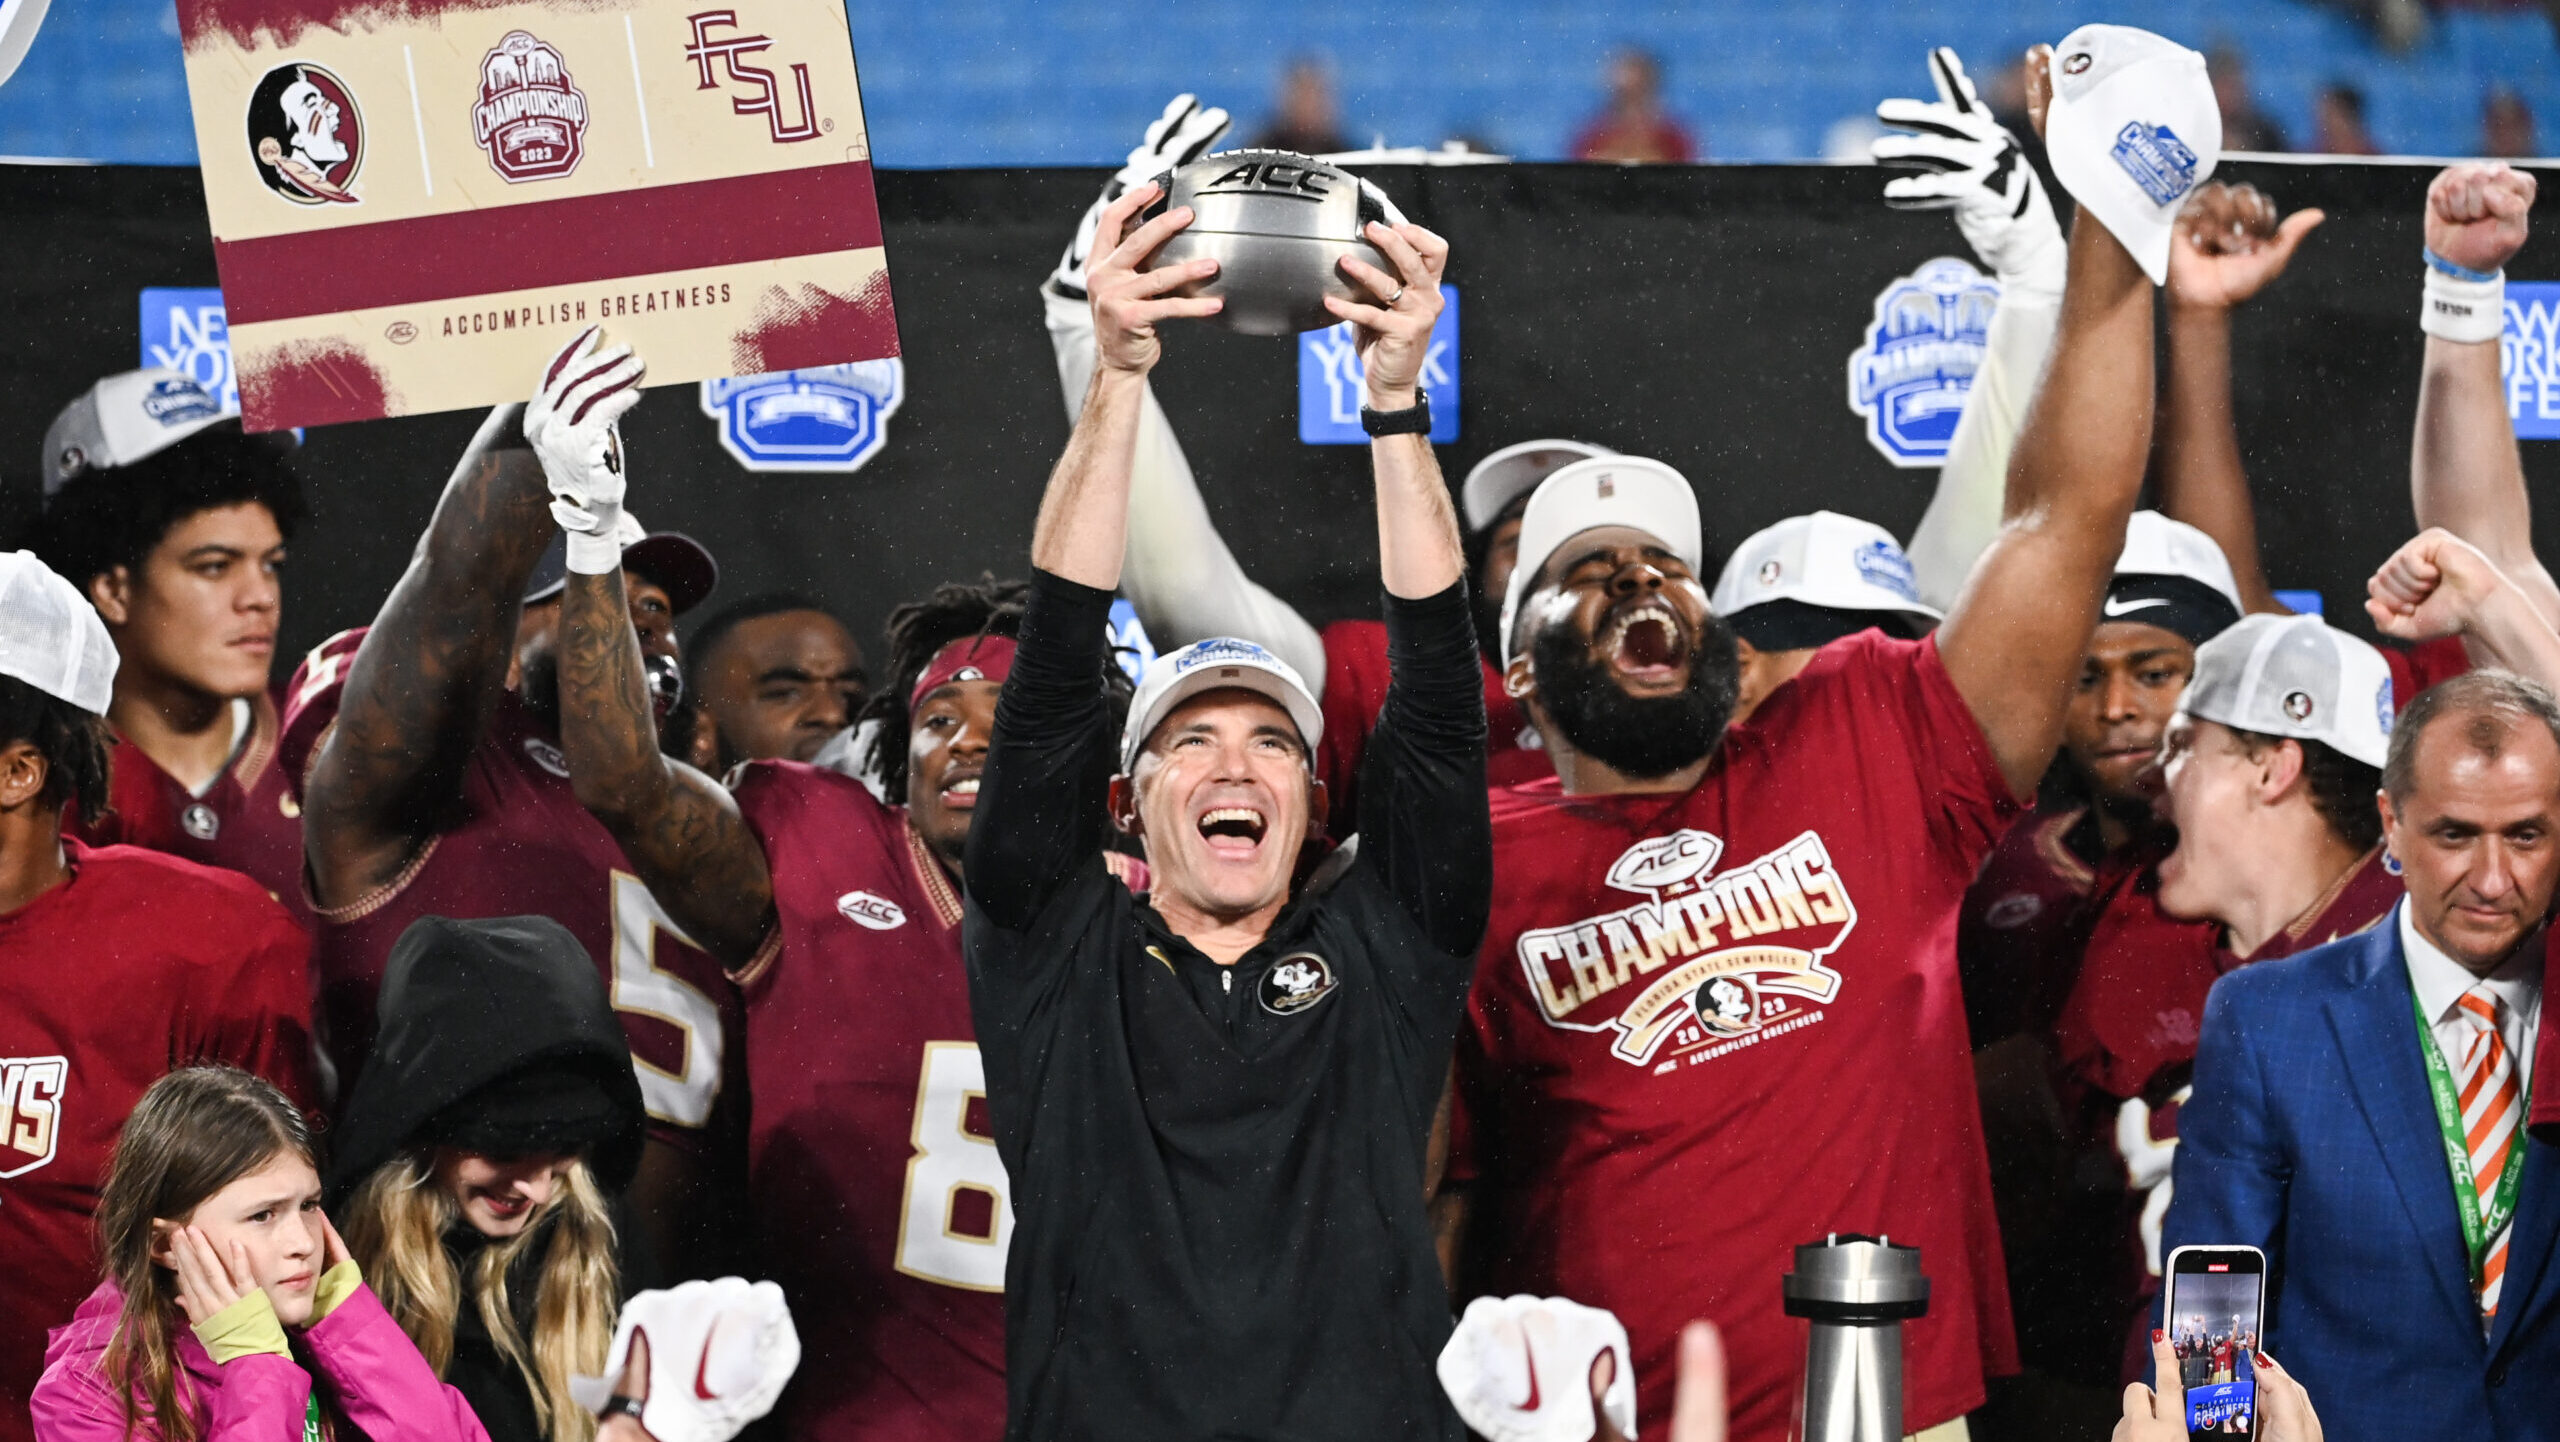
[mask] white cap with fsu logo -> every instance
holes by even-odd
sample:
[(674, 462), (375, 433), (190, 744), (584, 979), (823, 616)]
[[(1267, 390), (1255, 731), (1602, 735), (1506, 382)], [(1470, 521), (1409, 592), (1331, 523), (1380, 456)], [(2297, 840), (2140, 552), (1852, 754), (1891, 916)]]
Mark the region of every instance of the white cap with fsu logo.
[(1712, 609), (1723, 619), (1771, 602), (1790, 601), (1820, 609), (1879, 613), (1877, 620), (1906, 636), (1922, 636), (1942, 619), (1941, 613), (1920, 601), (1910, 561), (1899, 543), (1883, 527), (1859, 518), (1824, 510), (1783, 520), (1750, 536), (1735, 550), (1719, 576), (1712, 597)]
[(2317, 616), (2247, 615), (2197, 648), (2194, 673), (2179, 703), (2183, 713), (2242, 731), (2319, 742), (2358, 762), (2379, 769), (2384, 763), (2395, 713), (2391, 674), (2385, 658), (2370, 644), (2327, 625)]
[(1129, 772), (1154, 731), (1176, 707), (1193, 696), (1213, 689), (1240, 688), (1261, 694), (1280, 706), (1294, 722), (1311, 758), (1323, 735), (1322, 709), (1296, 669), (1260, 644), (1232, 637), (1207, 638), (1162, 655), (1148, 664), (1129, 707), (1122, 743), (1122, 769)]
[(1694, 493), (1682, 473), (1659, 461), (1634, 456), (1606, 455), (1566, 465), (1544, 479), (1523, 513), (1517, 556), (1500, 618), (1502, 651), (1506, 664), (1518, 652), (1513, 643), (1518, 612), (1556, 551), (1575, 535), (1606, 527), (1627, 527), (1656, 537), (1694, 572), (1701, 566), (1702, 541), (1699, 511)]
[(2046, 146), (2055, 177), (2070, 195), (2107, 227), (2156, 285), (2164, 283), (2175, 219), (2188, 195), (2212, 176), (2221, 154), (2222, 120), (2203, 56), (2153, 33), (2125, 26), (2086, 25), (2072, 32), (2054, 50), (2051, 63), (2053, 94), (2046, 121)]
[(1484, 531), (1520, 496), (1530, 492), (1550, 474), (1576, 461), (1615, 454), (1608, 448), (1569, 439), (1551, 438), (1518, 442), (1487, 455), (1470, 470), (1460, 489), (1466, 526), (1471, 531)]
[(0, 672), (92, 714), (104, 715), (109, 705), (120, 657), (98, 613), (80, 591), (28, 550), (0, 554)]

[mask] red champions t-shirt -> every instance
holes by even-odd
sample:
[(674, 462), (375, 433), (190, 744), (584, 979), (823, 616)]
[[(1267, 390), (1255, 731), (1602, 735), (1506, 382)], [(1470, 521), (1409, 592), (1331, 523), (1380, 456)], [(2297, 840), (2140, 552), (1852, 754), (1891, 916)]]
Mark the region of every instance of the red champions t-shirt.
[(278, 903), (242, 876), (135, 847), (90, 848), (65, 840), (72, 878), (0, 921), (0, 1442), (31, 1442), (28, 1399), (41, 1373), (46, 1331), (64, 1323), (100, 1278), (92, 1217), (121, 1126), (150, 1085), (174, 1067), (195, 1062), (224, 1062), (266, 1077), (306, 1107), (311, 1102), (313, 1057), (306, 968), (309, 942)]
[(1718, 1322), (1730, 1355), (1734, 1437), (1783, 1438), (1801, 1378), (1806, 1326), (1781, 1314), (1781, 1283), (1797, 1245), (1852, 1231), (1918, 1245), (1934, 1289), (1927, 1317), (1906, 1326), (1906, 1423), (1913, 1431), (1958, 1417), (1984, 1401), (1984, 1376), (2016, 1365), (1952, 945), (1959, 897), (2018, 808), (1932, 640), (1902, 641), (1869, 631), (1834, 642), (1728, 737), (1698, 787), (1678, 796), (1566, 797), (1552, 780), (1494, 793), (1496, 907), (1458, 1051), (1463, 1123), (1452, 1175), (1476, 1181), (1471, 1252), (1488, 1259), (1492, 1291), (1561, 1295), (1617, 1313), (1635, 1347), (1643, 1435), (1659, 1439), (1671, 1409), (1677, 1332), (1694, 1317)]
[(110, 753), (111, 774), (107, 812), (95, 826), (74, 827), (76, 835), (93, 845), (125, 844), (145, 847), (249, 875), (307, 928), (311, 920), (303, 887), (300, 810), (277, 756), (281, 722), (274, 699), (262, 694), (250, 702), (251, 730), (235, 757), (200, 797), (193, 794), (138, 747), (119, 737)]
[[(1390, 683), (1385, 623), (1374, 620), (1343, 620), (1324, 627), (1321, 634), (1327, 667), (1321, 704), (1325, 732), (1318, 750), (1318, 775), (1327, 785), (1330, 800), (1329, 831), (1336, 841), (1345, 839), (1356, 829), (1358, 776), (1369, 737), (1374, 729)], [(1480, 656), (1488, 724), (1487, 785), (1502, 787), (1553, 776), (1553, 765), (1540, 736), (1516, 701), (1506, 693), (1500, 669)]]
[[(511, 692), (502, 695), (469, 766), (455, 823), (424, 845), (399, 875), (375, 891), (336, 908), (316, 910), (315, 955), (323, 1040), (338, 1069), (340, 1095), (348, 1095), (374, 1038), (376, 997), (390, 949), (407, 925), (428, 914), (468, 919), (528, 914), (552, 917), (569, 930), (601, 970), (628, 1039), (653, 1135), (698, 1150), (728, 1081), (740, 1065), (730, 1041), (740, 1035), (736, 992), (714, 960), (686, 940), (630, 868), (608, 830), (577, 802), (557, 740)], [(281, 759), (298, 793), (311, 757), (339, 712), (345, 676), (365, 633), (361, 628), (335, 636), (307, 656), (288, 686)]]

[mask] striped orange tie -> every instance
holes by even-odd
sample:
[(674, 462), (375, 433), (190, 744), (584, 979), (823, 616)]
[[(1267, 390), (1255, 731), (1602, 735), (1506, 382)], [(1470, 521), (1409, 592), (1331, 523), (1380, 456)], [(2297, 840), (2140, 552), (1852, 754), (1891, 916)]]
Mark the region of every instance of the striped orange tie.
[[(2463, 995), (2457, 1002), (2473, 1034), (2463, 1053), (2460, 1100), (2475, 1188), (2484, 1224), (2501, 1177), (2516, 1158), (2522, 1114), (2520, 1087), (2512, 1056), (2497, 1025), (2503, 1002), (2482, 983)], [(2495, 1316), (2507, 1258), (2508, 1226), (2503, 1226), (2487, 1237), (2478, 1297), (2484, 1319)]]

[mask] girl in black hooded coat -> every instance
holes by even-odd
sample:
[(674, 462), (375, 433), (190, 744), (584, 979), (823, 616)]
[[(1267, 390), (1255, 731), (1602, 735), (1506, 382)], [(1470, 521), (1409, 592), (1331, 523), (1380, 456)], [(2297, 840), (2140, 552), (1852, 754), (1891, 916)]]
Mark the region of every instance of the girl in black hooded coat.
[(566, 929), (541, 916), (462, 921), (427, 916), (406, 929), (392, 950), (378, 999), (379, 1037), (339, 1122), (328, 1187), (349, 1246), (389, 1310), (443, 1379), (468, 1398), (494, 1442), (593, 1442), (597, 1420), (568, 1393), (569, 1378), (603, 1371), (621, 1294), (613, 1202), (636, 1170), (646, 1118), (626, 1043), (594, 965)]

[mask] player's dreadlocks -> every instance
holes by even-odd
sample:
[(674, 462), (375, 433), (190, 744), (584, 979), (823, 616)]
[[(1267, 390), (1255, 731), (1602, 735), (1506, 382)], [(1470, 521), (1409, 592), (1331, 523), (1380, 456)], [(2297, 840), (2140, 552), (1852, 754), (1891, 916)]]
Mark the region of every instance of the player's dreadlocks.
[(47, 761), (46, 781), (38, 799), (50, 809), (76, 800), (78, 820), (94, 824), (106, 808), (109, 782), (108, 731), (104, 719), (15, 678), (0, 676), (0, 745), (24, 741)]
[[(886, 795), (895, 803), (905, 799), (910, 734), (909, 693), (936, 653), (955, 640), (984, 636), (1018, 636), (1030, 589), (1025, 582), (984, 577), (979, 583), (941, 583), (928, 599), (898, 607), (887, 621), (888, 669), (885, 683), (867, 700), (856, 722), (877, 722), (878, 728), (871, 750), (871, 766)], [(1115, 660), (1106, 660), (1101, 680), (1116, 736), (1133, 688)]]

